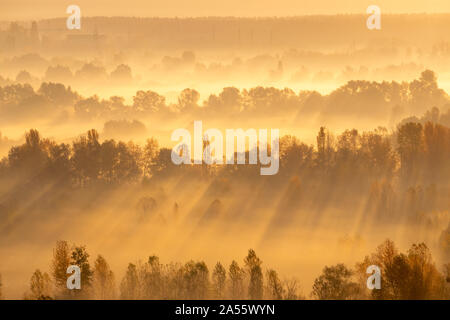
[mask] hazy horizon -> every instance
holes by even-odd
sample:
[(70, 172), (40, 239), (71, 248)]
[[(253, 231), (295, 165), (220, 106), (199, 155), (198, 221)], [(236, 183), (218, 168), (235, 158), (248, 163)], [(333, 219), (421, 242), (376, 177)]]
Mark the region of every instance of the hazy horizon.
[(145, 17), (208, 17), (212, 16), (223, 17), (229, 16), (244, 17), (274, 17), (311, 15), (364, 14), (368, 5), (378, 5), (381, 9), (383, 14), (412, 13), (450, 13), (450, 2), (443, 0), (433, 0), (427, 1), (415, 0), (411, 1), (401, 0), (392, 1), (386, 0), (371, 1), (345, 0), (337, 2), (333, 0), (312, 1), (308, 0), (282, 0), (274, 2), (269, 0), (259, 1), (250, 0), (245, 2), (234, 0), (223, 2), (219, 1), (195, 0), (187, 2), (180, 0), (156, 1), (137, 0), (121, 1), (98, 0), (94, 2), (89, 0), (67, 1), (61, 1), (49, 0), (39, 1), (39, 6), (34, 0), (3, 0), (0, 6), (0, 20), (8, 21), (17, 20), (31, 20), (64, 17), (67, 6), (74, 4), (80, 6), (83, 16), (122, 16)]

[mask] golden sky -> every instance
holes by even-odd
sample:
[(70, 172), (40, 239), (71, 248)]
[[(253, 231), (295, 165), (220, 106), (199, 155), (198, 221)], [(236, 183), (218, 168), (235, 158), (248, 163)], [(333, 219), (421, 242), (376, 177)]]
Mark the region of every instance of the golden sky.
[(287, 16), (311, 14), (360, 13), (365, 13), (365, 9), (372, 4), (380, 6), (383, 12), (392, 13), (450, 12), (450, 0), (68, 0), (0, 0), (0, 20), (31, 19), (36, 19), (65, 16), (65, 10), (68, 5), (73, 4), (79, 5), (82, 11), (82, 15), (89, 16), (163, 16), (167, 17), (204, 16)]

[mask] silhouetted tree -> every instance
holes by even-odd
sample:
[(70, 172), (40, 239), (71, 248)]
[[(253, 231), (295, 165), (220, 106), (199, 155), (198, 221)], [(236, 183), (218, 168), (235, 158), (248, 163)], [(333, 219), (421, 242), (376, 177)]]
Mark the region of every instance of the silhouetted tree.
[(163, 266), (161, 265), (157, 256), (150, 256), (148, 260), (147, 267), (145, 271), (144, 282), (144, 294), (147, 299), (158, 299), (162, 298), (164, 287), (163, 270)]
[(91, 293), (93, 276), (93, 272), (89, 263), (89, 255), (86, 250), (85, 246), (75, 246), (72, 250), (70, 264), (75, 265), (79, 267), (81, 272), (81, 290), (72, 290), (75, 294), (76, 297), (85, 298), (89, 297)]
[(212, 275), (212, 283), (214, 291), (214, 296), (218, 299), (223, 299), (225, 294), (226, 275), (226, 271), (222, 264), (218, 261), (214, 268)]
[(94, 297), (101, 300), (108, 299), (113, 299), (116, 297), (116, 293), (114, 273), (113, 273), (105, 259), (99, 254), (95, 262), (93, 275), (93, 279)]
[(413, 169), (417, 170), (419, 164), (421, 153), (423, 150), (423, 144), (422, 125), (418, 123), (407, 123), (398, 128), (397, 137), (398, 147), (398, 151), (400, 156), (401, 164), (401, 168), (404, 176), (413, 176)]
[(357, 265), (358, 272), (366, 278), (365, 270), (368, 266), (373, 264), (378, 266), (381, 271), (381, 289), (371, 291), (370, 296), (375, 299), (434, 299), (445, 296), (445, 281), (442, 275), (440, 275), (432, 261), (431, 254), (425, 244), (413, 244), (407, 254), (399, 253), (392, 240), (387, 240), (379, 246), (374, 254), (370, 257), (366, 257), (363, 263)]
[(183, 268), (183, 282), (184, 294), (185, 298), (190, 299), (204, 299), (208, 296), (209, 282), (209, 272), (207, 267), (204, 262), (198, 262), (190, 261), (185, 264)]
[(138, 299), (140, 298), (140, 290), (139, 285), (140, 287), (137, 271), (136, 265), (130, 263), (128, 266), (127, 271), (123, 279), (122, 280), (120, 287), (120, 291), (121, 299), (129, 300)]
[(249, 283), (248, 292), (249, 298), (253, 300), (257, 300), (262, 299), (263, 295), (263, 276), (261, 266), (262, 262), (256, 255), (255, 251), (253, 249), (249, 249), (247, 257), (244, 260), (247, 270), (249, 277)]
[(144, 175), (148, 177), (150, 177), (153, 173), (155, 169), (156, 162), (159, 152), (159, 148), (157, 140), (153, 138), (151, 138), (146, 141), (146, 144), (143, 151), (143, 159)]
[(354, 273), (343, 264), (339, 264), (329, 267), (326, 266), (323, 270), (322, 274), (314, 281), (312, 295), (314, 298), (322, 300), (348, 300), (357, 298), (358, 286), (356, 283), (351, 281), (352, 274)]
[(233, 260), (231, 264), (230, 265), (228, 273), (229, 274), (230, 292), (230, 298), (233, 299), (242, 299), (243, 297), (243, 293), (244, 287), (243, 289), (244, 270), (241, 269), (236, 261)]
[(49, 275), (46, 273), (42, 273), (38, 268), (33, 274), (30, 281), (30, 288), (31, 294), (27, 298), (34, 300), (47, 300), (52, 299), (51, 288), (51, 281)]
[(82, 186), (90, 182), (96, 181), (99, 177), (101, 167), (100, 148), (101, 146), (98, 140), (98, 133), (93, 129), (87, 132), (87, 136), (83, 136), (73, 142), (73, 155), (71, 159), (73, 163), (78, 184)]
[(276, 271), (272, 269), (271, 269), (267, 271), (266, 279), (267, 287), (267, 292), (269, 299), (281, 300), (284, 297), (285, 291)]
[(334, 140), (332, 135), (323, 127), (321, 127), (318, 134), (317, 139), (317, 162), (319, 167), (325, 169), (330, 168), (333, 163), (334, 157)]
[(62, 297), (62, 298), (66, 297), (68, 293), (67, 285), (67, 281), (68, 275), (66, 273), (71, 261), (70, 253), (71, 254), (68, 243), (65, 241), (57, 241), (55, 249), (53, 250), (52, 271), (53, 280), (56, 287), (56, 298)]

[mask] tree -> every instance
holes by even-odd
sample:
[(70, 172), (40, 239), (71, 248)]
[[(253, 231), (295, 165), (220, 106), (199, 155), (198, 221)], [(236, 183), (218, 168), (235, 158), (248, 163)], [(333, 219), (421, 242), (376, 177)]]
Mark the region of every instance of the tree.
[(354, 273), (343, 264), (339, 264), (330, 267), (326, 266), (323, 270), (322, 274), (314, 281), (313, 287), (312, 296), (320, 300), (345, 300), (357, 298), (358, 285), (350, 280), (353, 274)]
[(287, 300), (292, 300), (305, 299), (299, 292), (299, 285), (297, 280), (295, 279), (284, 280), (284, 293), (285, 291), (284, 299)]
[(248, 294), (250, 299), (254, 300), (258, 300), (262, 299), (263, 295), (263, 276), (261, 267), (262, 261), (257, 257), (255, 252), (253, 249), (249, 249), (247, 257), (244, 260), (249, 276), (249, 281)]
[[(381, 272), (381, 289), (373, 290), (367, 294), (375, 299), (394, 299), (397, 297), (402, 296), (405, 286), (404, 279), (408, 278), (409, 271), (409, 267), (405, 256), (399, 256), (399, 253), (393, 241), (387, 239), (377, 247), (376, 251), (371, 256), (367, 256), (362, 263), (357, 264), (357, 269), (360, 279), (362, 289), (366, 288), (366, 282), (367, 278), (366, 269), (371, 265), (375, 265), (379, 267)], [(401, 273), (401, 277), (397, 276)]]
[(333, 137), (325, 127), (321, 127), (318, 134), (317, 139), (317, 163), (320, 168), (327, 170), (329, 169), (333, 162), (334, 148), (334, 141)]
[(91, 81), (91, 83), (98, 81), (98, 82), (103, 81), (107, 78), (107, 74), (106, 69), (102, 66), (95, 65), (94, 63), (85, 63), (80, 69), (76, 71), (75, 76), (76, 79), (80, 79), (82, 81)]
[(51, 299), (51, 281), (49, 275), (46, 273), (42, 273), (38, 268), (33, 274), (30, 281), (30, 288), (31, 294), (28, 298), (35, 300), (47, 300)]
[(131, 69), (128, 65), (122, 64), (121, 64), (117, 66), (115, 70), (111, 72), (110, 76), (112, 80), (119, 81), (123, 81), (123, 82), (132, 80), (132, 73)]
[(391, 177), (396, 165), (395, 153), (393, 152), (390, 140), (385, 129), (380, 128), (374, 132), (364, 132), (361, 138), (361, 151), (363, 164), (367, 167), (369, 173), (376, 177), (382, 176)]
[(450, 298), (450, 263), (448, 263), (443, 266), (444, 272), (443, 280), (444, 284), (443, 283), (444, 291), (443, 298), (449, 300)]
[(266, 275), (267, 281), (267, 289), (270, 299), (280, 300), (283, 299), (285, 291), (276, 271), (272, 269), (271, 269), (267, 271), (267, 277)]
[(144, 290), (145, 298), (150, 299), (161, 299), (163, 292), (163, 266), (161, 265), (157, 256), (150, 256), (147, 263), (147, 267), (145, 271), (144, 280)]
[(444, 271), (445, 281), (450, 284), (450, 263), (448, 263), (444, 265)]
[(244, 272), (239, 266), (237, 262), (233, 260), (231, 264), (230, 265), (228, 273), (229, 273), (230, 285), (230, 295), (231, 299), (242, 299), (243, 297), (243, 284)]
[(53, 142), (49, 142), (48, 153), (49, 151), (48, 168), (48, 175), (53, 179), (59, 179), (63, 181), (71, 179), (72, 169), (70, 159), (71, 150), (70, 145), (62, 143), (61, 144), (57, 144)]
[(441, 105), (445, 104), (448, 98), (444, 90), (439, 88), (438, 87), (437, 79), (436, 74), (430, 70), (426, 70), (421, 73), (420, 79), (410, 82), (409, 87), (410, 103), (412, 107), (412, 112), (416, 113), (422, 110), (424, 105)]
[(209, 286), (209, 273), (208, 269), (206, 265), (203, 261), (200, 262), (188, 261), (183, 268), (183, 294), (186, 299), (204, 299), (207, 297)]
[(68, 243), (65, 241), (57, 241), (55, 249), (53, 251), (52, 270), (52, 274), (56, 288), (56, 297), (64, 297), (68, 294), (67, 285), (67, 269), (70, 264), (70, 251)]
[(200, 98), (200, 93), (195, 90), (187, 88), (183, 90), (180, 94), (178, 98), (178, 107), (180, 111), (187, 112), (195, 110), (198, 106), (198, 102)]
[(444, 126), (429, 121), (425, 124), (423, 129), (424, 153), (424, 158), (428, 175), (427, 177), (432, 181), (436, 181), (438, 177), (441, 177), (448, 180), (449, 169), (448, 168), (448, 160), (450, 157), (450, 129)]
[(212, 279), (214, 294), (216, 299), (223, 299), (225, 294), (226, 272), (225, 268), (223, 266), (220, 262), (217, 262), (213, 271), (212, 275)]
[(450, 221), (446, 229), (442, 231), (440, 236), (439, 239), (439, 248), (441, 252), (442, 256), (445, 261), (450, 261)]
[(423, 146), (422, 125), (419, 123), (415, 123), (411, 122), (405, 124), (398, 128), (397, 136), (398, 150), (400, 155), (401, 163), (401, 167), (404, 175), (410, 176), (413, 172), (412, 171), (413, 169), (417, 170), (421, 154), (423, 150)]
[(161, 148), (159, 151), (157, 156), (153, 163), (153, 167), (152, 174), (159, 173), (165, 173), (170, 172), (171, 169), (179, 168), (180, 167), (174, 165), (171, 159), (172, 150), (168, 148)]
[(100, 154), (101, 146), (99, 142), (99, 136), (96, 130), (92, 129), (87, 132), (87, 136), (83, 136), (73, 142), (73, 155), (71, 159), (75, 170), (79, 185), (82, 186), (90, 182), (95, 181), (99, 178), (101, 167), (101, 161)]
[(137, 269), (135, 264), (130, 263), (128, 266), (127, 271), (121, 283), (120, 288), (121, 299), (129, 300), (138, 299), (140, 296), (139, 281), (138, 276)]
[(418, 244), (413, 244), (408, 251), (408, 258), (411, 272), (411, 276), (409, 286), (409, 292), (408, 299), (419, 300), (439, 298), (438, 292), (440, 284), (440, 276), (432, 260), (431, 254), (427, 246), (423, 242)]
[(136, 92), (136, 94), (133, 98), (133, 109), (137, 112), (149, 113), (153, 113), (157, 112), (166, 108), (165, 97), (162, 96), (152, 91), (143, 91), (141, 90)]
[(143, 155), (143, 159), (144, 175), (148, 177), (150, 177), (153, 173), (155, 169), (155, 163), (157, 159), (159, 152), (159, 148), (157, 140), (153, 138), (149, 138), (151, 139), (147, 139), (146, 144), (144, 148)]
[(22, 174), (27, 174), (32, 173), (34, 174), (42, 172), (46, 165), (48, 160), (48, 154), (46, 148), (46, 142), (41, 137), (38, 131), (34, 129), (32, 129), (25, 134), (25, 144), (11, 148), (8, 155), (8, 160), (11, 168), (16, 170)]
[(106, 299), (113, 299), (116, 297), (115, 286), (115, 282), (114, 275), (104, 257), (99, 254), (95, 262), (94, 269), (93, 279), (94, 297), (97, 299), (105, 300)]
[(73, 77), (73, 74), (69, 67), (65, 66), (57, 65), (55, 66), (49, 66), (46, 71), (44, 77), (44, 81), (49, 81), (61, 83), (66, 83), (71, 81)]
[(373, 264), (379, 267), (382, 275), (381, 280), (381, 290), (374, 290), (369, 294), (376, 299), (398, 299), (402, 300), (409, 299), (431, 299), (442, 298), (445, 294), (445, 279), (437, 270), (432, 260), (431, 254), (425, 243), (413, 244), (406, 254), (399, 253), (392, 240), (387, 240), (379, 246), (374, 254), (370, 257), (366, 257), (363, 263), (357, 264), (357, 268), (362, 277), (366, 278), (365, 270), (368, 266)]
[(37, 92), (43, 96), (47, 98), (54, 107), (61, 107), (72, 106), (76, 101), (79, 97), (77, 93), (73, 92), (70, 87), (65, 87), (62, 83), (43, 82)]
[(141, 176), (141, 169), (140, 165), (141, 151), (138, 145), (136, 145), (131, 142), (127, 144), (123, 142), (119, 142), (117, 145), (117, 151), (118, 157), (117, 162), (114, 167), (115, 179), (117, 183), (121, 183), (134, 181)]
[(76, 296), (82, 298), (86, 298), (89, 296), (92, 284), (93, 272), (89, 263), (89, 255), (86, 250), (85, 246), (75, 246), (72, 251), (71, 256), (70, 264), (75, 265), (79, 267), (81, 272), (81, 290), (73, 290)]

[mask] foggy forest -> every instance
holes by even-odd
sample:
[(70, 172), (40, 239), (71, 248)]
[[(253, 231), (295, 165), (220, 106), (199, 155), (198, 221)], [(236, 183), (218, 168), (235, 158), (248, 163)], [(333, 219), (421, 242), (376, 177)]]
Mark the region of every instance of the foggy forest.
[[(371, 32), (365, 26), (366, 16), (353, 14), (288, 17), (211, 17), (195, 18), (83, 17), (81, 31), (66, 29), (65, 18), (0, 22), (0, 299), (274, 299), (278, 300), (323, 299), (353, 300), (358, 299), (450, 299), (450, 60), (450, 14), (391, 14), (383, 16), (383, 30)], [(202, 120), (205, 128), (280, 128), (278, 173), (272, 176), (260, 176), (260, 165), (173, 164), (171, 132), (178, 128), (192, 129), (195, 120)], [(380, 267), (382, 276), (381, 290), (368, 290), (366, 268), (372, 264)], [(81, 290), (67, 290), (67, 269), (71, 265), (81, 266)]]

